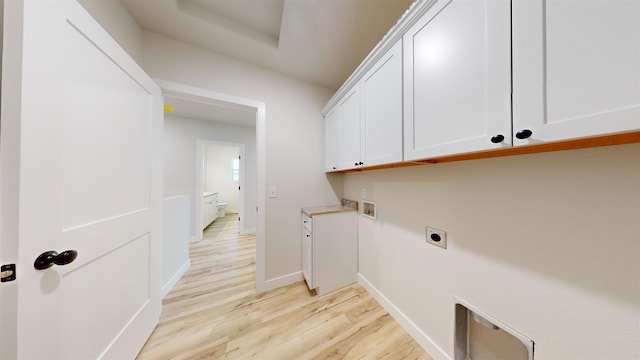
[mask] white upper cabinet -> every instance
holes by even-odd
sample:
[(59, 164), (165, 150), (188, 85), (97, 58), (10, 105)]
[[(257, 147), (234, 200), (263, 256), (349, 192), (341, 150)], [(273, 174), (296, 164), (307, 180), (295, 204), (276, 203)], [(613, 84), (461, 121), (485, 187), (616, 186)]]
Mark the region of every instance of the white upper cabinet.
[(325, 117), (325, 171), (328, 172), (336, 171), (338, 166), (338, 147), (339, 117), (339, 113), (336, 106), (327, 113)]
[(475, 152), (511, 146), (511, 77), (510, 0), (440, 0), (405, 33), (403, 38), (404, 54), (404, 160), (412, 160)]
[(402, 121), (403, 117), (402, 100), (402, 42), (398, 41), (365, 75), (361, 81), (362, 100), (361, 159), (364, 167), (403, 161), (402, 148)]
[(360, 133), (361, 129), (360, 108), (360, 93), (358, 85), (351, 89), (338, 104), (338, 157), (338, 170), (344, 170), (353, 168), (359, 166), (360, 161)]
[(619, 133), (638, 130), (640, 126), (640, 0), (626, 0), (570, 1), (564, 0), (513, 1), (513, 119), (514, 145), (525, 145)]

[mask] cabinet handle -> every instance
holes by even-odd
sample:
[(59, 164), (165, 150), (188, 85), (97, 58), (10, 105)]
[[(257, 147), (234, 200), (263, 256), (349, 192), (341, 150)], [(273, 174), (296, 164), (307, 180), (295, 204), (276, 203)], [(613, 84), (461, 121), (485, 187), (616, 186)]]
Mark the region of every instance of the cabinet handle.
[(355, 161), (354, 166), (358, 166), (358, 163), (356, 162)]
[(307, 238), (311, 236), (312, 235), (306, 234), (306, 236)]
[(363, 164), (363, 162), (359, 162), (358, 165), (362, 166)]
[(504, 141), (504, 136), (500, 134), (496, 135), (491, 138), (491, 142), (496, 144), (500, 143)]
[(516, 138), (521, 139), (525, 139), (529, 138), (533, 134), (531, 130), (525, 129), (516, 133)]
[(335, 170), (336, 168), (337, 167), (333, 166), (332, 169)]

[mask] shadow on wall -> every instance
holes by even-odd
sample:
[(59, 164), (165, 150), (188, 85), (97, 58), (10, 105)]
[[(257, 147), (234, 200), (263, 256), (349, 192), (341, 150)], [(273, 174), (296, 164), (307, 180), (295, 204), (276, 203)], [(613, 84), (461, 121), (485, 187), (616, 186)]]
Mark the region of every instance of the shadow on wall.
[[(325, 176), (334, 193), (338, 199), (342, 199), (343, 197), (343, 184), (344, 174), (340, 173), (326, 173)], [(350, 199), (353, 200), (357, 200), (355, 199)], [(328, 205), (332, 205), (330, 204), (325, 204)]]

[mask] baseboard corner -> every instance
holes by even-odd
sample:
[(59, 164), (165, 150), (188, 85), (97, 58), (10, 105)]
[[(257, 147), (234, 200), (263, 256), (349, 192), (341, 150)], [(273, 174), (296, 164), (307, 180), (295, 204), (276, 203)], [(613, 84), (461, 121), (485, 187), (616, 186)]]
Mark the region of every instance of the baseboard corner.
[(452, 360), (440, 346), (439, 346), (429, 337), (410, 319), (361, 274), (358, 272), (358, 281), (373, 298), (388, 312), (417, 343), (435, 360)]

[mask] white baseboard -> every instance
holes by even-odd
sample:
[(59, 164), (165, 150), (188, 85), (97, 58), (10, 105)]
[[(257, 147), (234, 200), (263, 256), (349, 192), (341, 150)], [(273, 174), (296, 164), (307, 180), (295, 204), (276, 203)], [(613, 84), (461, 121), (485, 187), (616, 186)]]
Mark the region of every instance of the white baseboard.
[(367, 291), (409, 334), (424, 350), (436, 360), (451, 360), (451, 358), (431, 339), (399, 309), (390, 301), (362, 275), (358, 272), (358, 281)]
[(167, 282), (167, 283), (162, 286), (161, 291), (161, 298), (167, 297), (166, 296), (182, 277), (189, 269), (191, 264), (189, 258), (177, 271)]
[(301, 271), (281, 276), (274, 279), (266, 280), (264, 286), (264, 291), (268, 291), (298, 282), (304, 279)]
[(256, 229), (254, 228), (250, 228), (248, 229), (244, 229), (239, 232), (241, 236), (242, 235), (251, 235), (256, 234)]

